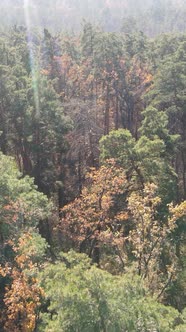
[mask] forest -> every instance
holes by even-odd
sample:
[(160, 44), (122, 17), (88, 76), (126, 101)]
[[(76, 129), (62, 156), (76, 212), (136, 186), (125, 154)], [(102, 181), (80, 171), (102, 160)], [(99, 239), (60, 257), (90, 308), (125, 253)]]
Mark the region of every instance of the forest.
[[(10, 1), (1, 1), (0, 48), (0, 305), (0, 332), (186, 332), (186, 25), (185, 20), (186, 6), (184, 1), (138, 1), (98, 1), (66, 1)], [(64, 20), (60, 21), (61, 11), (65, 7)]]
[(186, 29), (186, 23), (185, 19), (186, 11), (186, 4), (185, 0), (0, 0), (0, 26), (3, 30), (8, 27), (15, 24), (25, 26), (29, 12), (31, 28), (37, 27), (41, 30), (46, 27), (52, 32), (68, 31), (76, 33), (80, 33), (82, 26), (82, 21), (85, 17), (92, 24), (101, 26), (105, 30), (111, 32), (115, 31), (119, 32), (124, 25), (125, 27), (127, 21), (131, 27), (136, 28), (151, 37), (161, 33), (170, 32), (184, 32)]

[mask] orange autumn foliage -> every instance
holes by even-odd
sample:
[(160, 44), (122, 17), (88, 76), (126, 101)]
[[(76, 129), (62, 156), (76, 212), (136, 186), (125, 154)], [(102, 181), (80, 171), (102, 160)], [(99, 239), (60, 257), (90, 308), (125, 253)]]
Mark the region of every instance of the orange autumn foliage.
[(10, 288), (7, 287), (4, 302), (7, 308), (6, 315), (7, 313), (7, 319), (5, 325), (5, 331), (24, 332), (31, 332), (35, 330), (37, 316), (36, 312), (38, 307), (40, 303), (40, 289), (38, 288), (34, 279), (29, 280), (29, 278), (22, 272), (15, 268), (13, 268), (11, 272), (11, 277), (13, 280)]
[(92, 169), (92, 172), (88, 174), (86, 181), (86, 186), (83, 188), (81, 196), (63, 208), (61, 212), (62, 216), (59, 228), (60, 232), (76, 245), (76, 247), (80, 248), (82, 243), (87, 241), (91, 243), (94, 241), (97, 243), (102, 244), (116, 245), (118, 241), (120, 241), (123, 235), (123, 229), (127, 216), (124, 205), (116, 208), (117, 203), (119, 206), (120, 197), (129, 190), (124, 171), (115, 164), (114, 160), (110, 160), (108, 165), (101, 166), (99, 170)]
[[(35, 277), (34, 270), (35, 266), (30, 259), (29, 255), (21, 254), (17, 254), (12, 264), (8, 264), (4, 267), (0, 266), (0, 275), (8, 280), (11, 280), (11, 283), (7, 285), (5, 289), (4, 300), (4, 317), (1, 317), (1, 319), (4, 323), (4, 331), (11, 332), (33, 332), (36, 326), (37, 318), (38, 307), (40, 306), (40, 301), (42, 294), (42, 290), (37, 284), (37, 280)], [(17, 252), (21, 250), (21, 246), (24, 246), (29, 239), (31, 234), (25, 234), (24, 238), (20, 239), (18, 247), (14, 247), (14, 251)]]

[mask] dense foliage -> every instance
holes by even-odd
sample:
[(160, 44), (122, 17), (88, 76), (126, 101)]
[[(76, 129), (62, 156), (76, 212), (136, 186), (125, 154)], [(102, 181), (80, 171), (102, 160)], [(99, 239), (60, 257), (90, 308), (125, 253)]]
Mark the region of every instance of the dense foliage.
[[(158, 1), (155, 7), (154, 1), (140, 1), (136, 9), (133, 1), (126, 1), (125, 13), (121, 11), (120, 1), (94, 1), (94, 9), (103, 28), (84, 21), (81, 31), (77, 33), (64, 32), (63, 23), (59, 20), (60, 10), (65, 8), (65, 15), (73, 20), (73, 28), (79, 26), (78, 13), (88, 18), (93, 5), (91, 1), (85, 10), (84, 1), (61, 1), (61, 6), (40, 1), (36, 3), (24, 1), (24, 16), (22, 1), (15, 1), (16, 10), (20, 13), (20, 25), (8, 25), (14, 21), (13, 12), (3, 24), (0, 41), (0, 247), (0, 331), (5, 332), (63, 331), (138, 332), (182, 332), (186, 330), (186, 245), (186, 111), (185, 107), (186, 91), (186, 47), (185, 22), (181, 19), (184, 14), (185, 3), (172, 1), (168, 11), (164, 10), (165, 1)], [(47, 28), (39, 29), (43, 24), (35, 21), (37, 8), (42, 14), (43, 22), (48, 16)], [(12, 1), (2, 1), (0, 6), (6, 14)], [(174, 33), (169, 29), (173, 19), (179, 14), (180, 21), (174, 24)], [(115, 22), (122, 15), (124, 19), (120, 29)], [(156, 35), (164, 30), (170, 33)], [(144, 18), (148, 21), (144, 27)]]

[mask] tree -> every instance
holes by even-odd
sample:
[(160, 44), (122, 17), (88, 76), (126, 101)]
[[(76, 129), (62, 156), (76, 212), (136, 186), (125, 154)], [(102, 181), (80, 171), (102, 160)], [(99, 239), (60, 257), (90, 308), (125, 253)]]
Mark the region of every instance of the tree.
[(1, 220), (0, 224), (1, 230), (1, 248), (2, 250), (9, 240), (19, 235), (19, 231), (25, 228), (33, 227), (37, 227), (40, 220), (44, 219), (50, 214), (51, 205), (48, 201), (47, 197), (41, 193), (37, 191), (37, 187), (34, 183), (34, 179), (27, 177), (22, 177), (17, 168), (14, 159), (0, 154), (0, 167), (1, 171), (0, 182), (0, 194), (1, 216)]
[(8, 331), (13, 330), (19, 332), (32, 332), (35, 330), (37, 323), (39, 308), (43, 294), (42, 289), (37, 285), (36, 273), (40, 266), (47, 247), (46, 241), (37, 233), (32, 231), (28, 231), (22, 233), (18, 241), (18, 245), (14, 246), (14, 253), (16, 254), (13, 262), (7, 263), (3, 269), (1, 267), (1, 275), (7, 282), (3, 301), (5, 305), (3, 312), (4, 314), (3, 323), (4, 321), (3, 331)]
[(42, 258), (43, 254), (47, 247), (46, 243), (36, 231), (41, 220), (45, 220), (51, 213), (51, 204), (46, 197), (42, 193), (38, 191), (33, 179), (27, 176), (23, 177), (19, 172), (13, 158), (5, 156), (1, 153), (0, 158), (0, 168), (1, 172), (0, 179), (0, 205), (1, 211), (0, 215), (1, 219), (0, 226), (0, 251), (1, 255), (0, 264), (0, 280), (1, 284), (0, 299), (0, 305), (3, 311), (3, 315), (0, 320), (0, 325), (3, 331), (8, 331), (12, 330), (19, 331), (33, 331), (36, 321), (36, 313), (40, 296), (40, 290), (37, 288), (35, 279), (33, 279), (35, 267)]
[(123, 193), (125, 195), (128, 189), (128, 184), (123, 170), (115, 164), (113, 160), (110, 160), (107, 165), (103, 166), (98, 170), (92, 170), (92, 172), (87, 175), (86, 183), (79, 198), (77, 198), (71, 203), (66, 205), (61, 211), (62, 216), (59, 228), (63, 240), (65, 238), (75, 247), (82, 252), (85, 252), (96, 261), (99, 265), (100, 261), (101, 247), (108, 246), (114, 247), (117, 255), (118, 253), (118, 242), (122, 241), (122, 237), (124, 222), (126, 218), (126, 214), (123, 206), (119, 203)]
[(103, 332), (120, 331), (152, 331), (169, 332), (174, 331), (176, 325), (181, 328), (185, 326), (180, 318), (180, 326), (176, 321), (180, 315), (175, 309), (158, 304), (155, 300), (149, 297), (147, 292), (139, 278), (129, 275), (114, 276), (91, 265), (89, 259), (84, 255), (75, 253), (71, 251), (67, 254), (62, 254), (58, 263), (53, 265), (48, 265), (40, 276), (41, 284), (45, 291), (46, 295), (46, 300), (50, 301), (48, 308), (48, 313), (41, 314), (41, 322), (39, 326), (39, 331), (45, 332), (50, 331), (93, 331)]
[[(143, 143), (143, 137), (147, 137), (152, 142), (156, 142), (161, 140), (163, 147), (160, 151), (160, 159), (157, 163), (156, 169), (156, 173), (158, 178), (159, 195), (160, 195), (164, 204), (168, 204), (172, 201), (177, 201), (178, 191), (178, 186), (177, 175), (175, 172), (172, 161), (173, 161), (173, 158), (176, 158), (177, 148), (178, 150), (180, 136), (176, 134), (171, 134), (168, 124), (168, 115), (163, 111), (161, 111), (149, 105), (142, 113), (143, 118), (139, 130), (141, 137)], [(152, 165), (154, 165), (155, 159), (152, 154)], [(147, 150), (145, 146), (144, 151)]]
[(101, 153), (100, 157), (102, 162), (103, 162), (109, 158), (113, 158), (116, 159), (126, 172), (128, 180), (132, 179), (137, 186), (143, 188), (146, 182), (151, 181), (160, 184), (160, 177), (164, 169), (165, 161), (162, 157), (165, 152), (165, 145), (163, 140), (156, 135), (152, 139), (144, 135), (137, 141), (133, 138), (131, 133), (127, 130), (123, 129), (119, 129), (118, 131), (112, 131), (109, 135), (101, 137), (100, 143), (100, 147)]
[[(142, 193), (133, 192), (130, 196), (128, 202), (128, 209), (130, 210), (131, 220), (133, 225), (128, 238), (127, 238), (132, 245), (132, 251), (137, 261), (137, 266), (138, 274), (142, 276), (142, 278), (146, 279), (148, 286), (152, 293), (157, 293), (158, 297), (162, 296), (165, 290), (176, 276), (177, 264), (177, 259), (175, 249), (173, 246), (170, 235), (177, 227), (176, 222), (179, 217), (177, 208), (175, 213), (166, 220), (160, 220), (158, 217), (158, 206), (161, 202), (161, 200), (156, 194), (157, 187), (152, 184), (146, 184)], [(183, 214), (182, 207), (179, 207), (181, 214)]]
[(186, 76), (185, 69), (185, 49), (186, 45), (185, 41), (185, 37), (179, 41), (177, 48), (173, 48), (172, 52), (165, 56), (163, 60), (160, 64), (158, 72), (155, 77), (154, 84), (152, 88), (147, 97), (152, 106), (155, 106), (158, 110), (167, 114), (169, 122), (170, 134), (176, 134), (180, 135), (180, 140), (179, 149), (177, 150), (177, 154), (175, 164), (175, 170), (178, 175), (180, 184), (180, 197), (185, 197), (185, 152), (185, 126), (186, 128), (185, 97), (184, 95), (185, 91)]
[[(54, 88), (55, 82), (48, 77), (40, 70), (41, 62), (39, 59), (39, 50), (38, 43), (41, 41), (33, 35), (29, 35), (27, 30), (18, 29), (13, 35), (11, 41), (9, 35), (7, 38), (7, 52), (9, 56), (8, 61), (1, 67), (1, 73), (3, 81), (1, 85), (1, 111), (0, 115), (2, 120), (1, 127), (2, 135), (1, 140), (1, 144), (3, 151), (16, 157), (20, 169), (23, 173), (34, 177), (39, 189), (49, 195), (54, 191), (55, 183), (60, 175), (60, 168), (61, 156), (64, 151), (66, 146), (63, 138), (65, 134), (72, 125), (68, 117), (64, 115), (60, 99)], [(27, 66), (30, 61), (33, 66)], [(50, 72), (50, 67), (48, 63), (48, 69)]]

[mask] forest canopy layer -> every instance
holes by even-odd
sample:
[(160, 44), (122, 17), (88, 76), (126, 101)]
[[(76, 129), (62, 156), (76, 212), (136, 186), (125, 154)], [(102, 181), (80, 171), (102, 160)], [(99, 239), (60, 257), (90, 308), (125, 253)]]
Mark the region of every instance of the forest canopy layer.
[[(88, 1), (86, 7), (83, 1), (52, 1), (47, 6), (45, 1), (13, 1), (1, 1), (2, 31), (0, 39), (0, 249), (0, 331), (5, 332), (60, 332), (118, 332), (122, 331), (135, 332), (182, 332), (186, 330), (186, 253), (185, 238), (186, 226), (186, 40), (184, 14), (185, 6), (184, 1), (144, 1), (135, 6), (135, 1), (93, 1)], [(4, 16), (12, 4), (17, 11)], [(85, 16), (89, 19), (80, 27), (80, 20)], [(61, 21), (61, 9), (64, 15)], [(175, 21), (176, 14), (180, 19)]]

